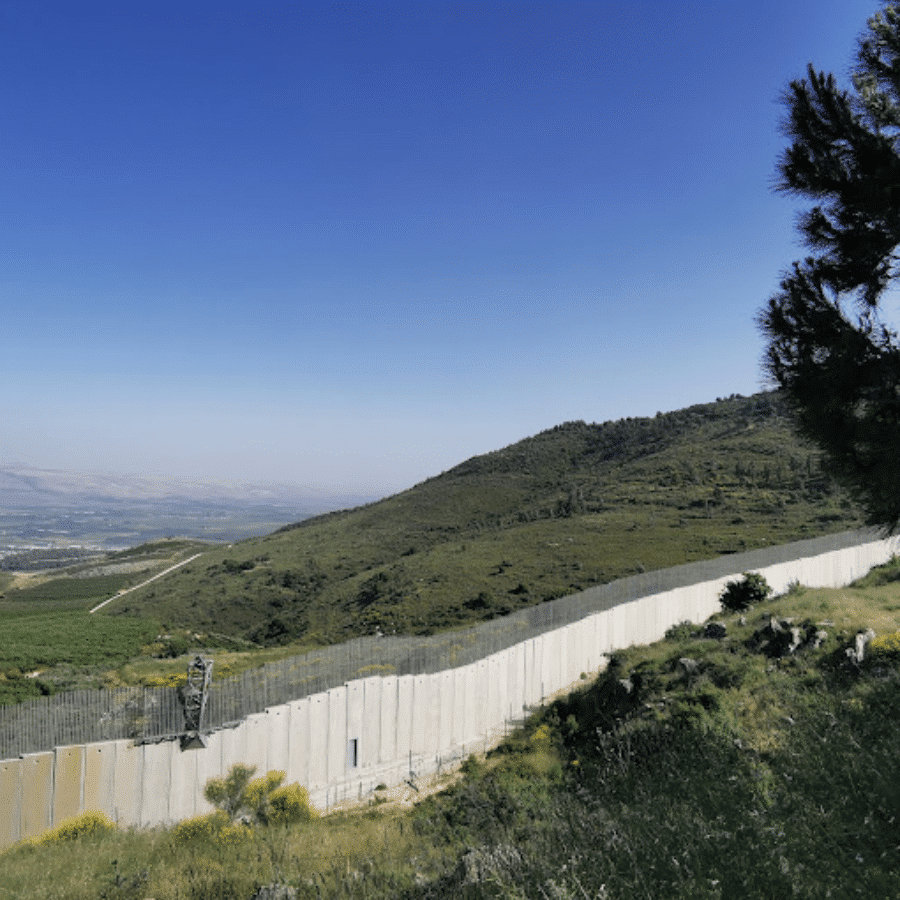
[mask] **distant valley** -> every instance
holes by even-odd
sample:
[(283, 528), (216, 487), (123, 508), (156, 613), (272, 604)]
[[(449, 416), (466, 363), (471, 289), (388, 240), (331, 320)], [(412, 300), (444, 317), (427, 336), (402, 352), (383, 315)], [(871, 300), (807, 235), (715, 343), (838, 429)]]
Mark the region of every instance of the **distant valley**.
[(282, 526), (326, 512), (356, 506), (374, 498), (358, 494), (343, 494), (283, 483), (232, 482), (201, 479), (83, 473), (11, 465), (0, 467), (0, 557), (26, 549), (77, 547), (102, 550), (120, 549), (171, 536), (188, 537), (213, 542), (229, 542), (266, 534)]

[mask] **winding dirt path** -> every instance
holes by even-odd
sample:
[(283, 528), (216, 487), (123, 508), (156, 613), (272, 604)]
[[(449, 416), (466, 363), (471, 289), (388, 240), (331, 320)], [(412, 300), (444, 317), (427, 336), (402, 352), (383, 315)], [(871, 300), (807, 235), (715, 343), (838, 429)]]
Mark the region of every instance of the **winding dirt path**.
[(167, 568), (148, 579), (138, 584), (126, 589), (120, 591), (112, 597), (106, 600), (89, 610), (89, 614), (95, 612), (114, 600), (130, 592), (145, 586), (153, 581), (190, 562), (202, 555), (202, 553), (198, 553)]

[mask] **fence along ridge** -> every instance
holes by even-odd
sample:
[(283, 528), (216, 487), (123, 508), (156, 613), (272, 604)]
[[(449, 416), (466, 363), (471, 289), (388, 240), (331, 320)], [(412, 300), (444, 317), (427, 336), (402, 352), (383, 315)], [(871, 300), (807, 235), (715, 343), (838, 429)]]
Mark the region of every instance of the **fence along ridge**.
[[(279, 660), (212, 683), (202, 724), (206, 732), (238, 722), (254, 713), (336, 687), (354, 679), (379, 674), (424, 674), (467, 665), (515, 644), (632, 600), (733, 574), (869, 543), (884, 536), (873, 530), (857, 530), (694, 562), (619, 579), (473, 626), (432, 636), (368, 636)], [(0, 707), (0, 760), (56, 747), (119, 739), (152, 740), (176, 735), (183, 730), (183, 711), (178, 688), (135, 686), (71, 691)]]

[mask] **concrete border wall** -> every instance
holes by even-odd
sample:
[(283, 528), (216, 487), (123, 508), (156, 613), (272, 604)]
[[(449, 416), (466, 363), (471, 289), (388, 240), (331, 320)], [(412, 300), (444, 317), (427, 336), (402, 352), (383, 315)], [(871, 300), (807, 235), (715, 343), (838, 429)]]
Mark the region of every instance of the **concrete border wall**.
[[(260, 773), (274, 769), (286, 770), (288, 781), (306, 785), (314, 805), (323, 808), (369, 796), (378, 784), (393, 785), (440, 772), (474, 751), (490, 747), (546, 698), (579, 682), (581, 674), (601, 671), (611, 650), (659, 640), (670, 626), (683, 621), (702, 622), (720, 608), (718, 598), (726, 582), (741, 575), (736, 573), (631, 600), (515, 644), (472, 663), (434, 673), (366, 677), (247, 717), (233, 728), (221, 728), (207, 735), (205, 748), (182, 750), (178, 741), (169, 739), (137, 744), (126, 739), (58, 747), (53, 750), (0, 761), (0, 847), (36, 836), (85, 810), (99, 810), (121, 826), (164, 826), (212, 810), (202, 794), (206, 779), (223, 775), (237, 762), (256, 765)], [(760, 572), (778, 594), (795, 582), (811, 587), (838, 587), (850, 583), (897, 553), (900, 538), (889, 538), (751, 569)]]

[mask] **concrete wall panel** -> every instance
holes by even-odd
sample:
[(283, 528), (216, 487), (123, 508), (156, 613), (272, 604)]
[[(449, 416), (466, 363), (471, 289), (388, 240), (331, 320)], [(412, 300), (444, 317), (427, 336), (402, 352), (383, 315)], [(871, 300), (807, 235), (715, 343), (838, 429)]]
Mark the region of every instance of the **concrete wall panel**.
[(441, 672), (427, 675), (431, 697), (427, 710), (426, 723), (426, 744), (425, 753), (436, 761), (440, 752), (440, 743), (441, 721), (443, 714), (444, 702), (442, 696), (442, 683)]
[(584, 633), (587, 644), (586, 653), (587, 673), (595, 672), (600, 667), (603, 657), (600, 645), (600, 617), (596, 614), (589, 617), (585, 620), (585, 629)]
[(328, 698), (328, 737), (327, 766), (328, 782), (333, 784), (346, 778), (347, 746), (347, 690), (346, 685), (327, 690)]
[(159, 825), (170, 821), (169, 812), (169, 799), (171, 791), (171, 774), (173, 750), (178, 748), (178, 741), (166, 741), (143, 744), (142, 799), (140, 814), (140, 823), (142, 827)]
[(629, 641), (631, 645), (647, 643), (650, 633), (650, 628), (648, 620), (647, 611), (650, 604), (642, 598), (636, 600), (630, 605), (631, 609), (631, 616), (629, 626)]
[(475, 663), (470, 663), (457, 669), (455, 696), (457, 710), (461, 705), (461, 710), (455, 721), (454, 727), (458, 743), (464, 747), (469, 745), (474, 739), (476, 735), (473, 711), (478, 700), (477, 687), (477, 669)]
[(665, 593), (665, 595), (653, 603), (651, 615), (654, 630), (662, 637), (667, 629), (679, 620), (673, 618), (677, 611), (676, 605), (679, 601), (677, 590), (673, 590)]
[(617, 648), (622, 648), (630, 646), (633, 642), (634, 624), (635, 616), (634, 601), (616, 607), (614, 610), (616, 645)]
[(115, 822), (114, 786), (116, 742), (109, 741), (85, 745), (84, 779), (82, 803), (83, 810), (96, 810), (102, 812)]
[(776, 594), (785, 592), (793, 580), (800, 581), (797, 572), (797, 567), (790, 563), (779, 563), (759, 570), (770, 586)]
[(132, 741), (126, 740), (115, 741), (116, 747), (114, 769), (114, 798), (115, 820), (120, 827), (136, 826), (140, 824), (140, 814), (142, 799), (143, 747), (134, 745)]
[(721, 609), (720, 597), (729, 579), (725, 578), (720, 578), (706, 584), (704, 593), (697, 600), (697, 621), (702, 622)]
[(289, 766), (291, 718), (291, 708), (289, 703), (267, 708), (268, 724), (267, 758), (265, 771), (281, 770), (287, 773)]
[(312, 790), (320, 791), (326, 787), (328, 780), (328, 747), (329, 699), (327, 691), (309, 696), (309, 779), (307, 786)]
[(575, 622), (566, 627), (564, 634), (566, 669), (565, 678), (566, 684), (571, 684), (578, 680), (580, 672), (587, 669), (586, 641), (584, 640), (585, 626), (580, 622)]
[(378, 756), (379, 765), (394, 762), (398, 757), (397, 744), (398, 710), (397, 704), (398, 696), (398, 679), (396, 675), (382, 677), (380, 716), (380, 738)]
[(496, 733), (498, 726), (501, 722), (501, 708), (502, 699), (500, 695), (499, 674), (500, 669), (498, 653), (493, 653), (486, 658), (486, 689), (484, 709), (485, 710), (484, 725), (480, 730), (482, 738)]
[(245, 748), (240, 758), (234, 761), (256, 767), (256, 777), (262, 776), (269, 770), (268, 763), (268, 752), (272, 734), (272, 717), (266, 712), (249, 715), (239, 727), (246, 734)]
[(248, 732), (245, 720), (235, 727), (222, 729), (221, 734), (221, 763), (224, 775), (233, 767), (237, 763), (248, 764)]
[[(814, 560), (809, 561), (814, 569), (816, 578), (816, 586), (823, 587), (833, 587), (837, 586), (833, 571), (836, 553), (829, 553), (820, 556)], [(843, 554), (843, 551), (837, 551), (838, 554)]]
[(396, 749), (398, 762), (407, 765), (412, 751), (413, 695), (415, 676), (411, 675), (398, 676), (397, 711), (397, 742)]
[(363, 682), (364, 691), (361, 729), (360, 764), (366, 771), (370, 770), (378, 764), (381, 750), (381, 717), (382, 695), (385, 680), (380, 677), (369, 677)]
[(664, 606), (665, 612), (666, 628), (679, 624), (684, 621), (689, 621), (692, 617), (690, 592), (687, 588), (681, 587), (668, 592), (668, 599)]
[[(209, 752), (204, 748), (181, 749), (180, 742), (171, 742), (170, 765), (170, 784), (168, 818), (175, 823), (191, 817), (197, 813), (198, 772), (198, 757)], [(201, 791), (205, 784), (199, 786)]]
[(193, 754), (195, 776), (196, 782), (193, 794), (194, 800), (195, 815), (203, 815), (211, 812), (216, 808), (205, 799), (204, 792), (207, 781), (213, 778), (221, 778), (227, 775), (228, 767), (223, 764), (223, 737), (227, 731), (217, 731), (212, 733), (205, 735), (206, 747), (202, 749), (184, 751), (184, 754)]
[(287, 749), (288, 753), (285, 767), (287, 783), (299, 783), (307, 786), (309, 775), (310, 732), (309, 707), (309, 697), (288, 704), (288, 734)]
[(611, 650), (610, 635), (610, 612), (605, 610), (596, 615), (596, 636), (597, 648), (600, 654), (605, 658)]
[(625, 615), (624, 610), (624, 605), (619, 605), (606, 611), (607, 619), (607, 635), (610, 652), (620, 649), (623, 645), (622, 640), (624, 632), (623, 627), (624, 619)]
[(467, 694), (469, 698), (469, 714), (472, 720), (471, 738), (477, 741), (482, 740), (487, 727), (487, 709), (490, 692), (487, 661), (483, 659), (473, 663), (474, 674), (473, 678), (474, 686), (472, 692)]
[(378, 739), (377, 734), (365, 734), (363, 714), (364, 710), (365, 682), (362, 678), (349, 682), (345, 685), (347, 692), (346, 737), (348, 746), (345, 751), (347, 758), (347, 777), (358, 777), (366, 744)]
[(667, 608), (672, 602), (671, 592), (667, 592), (665, 596), (651, 601), (646, 604), (646, 620), (645, 625), (648, 629), (653, 642), (663, 637), (668, 626), (667, 615), (668, 615)]
[(541, 669), (542, 699), (546, 699), (561, 686), (561, 633), (559, 629), (555, 629), (543, 635), (543, 651)]
[(55, 749), (52, 815), (52, 823), (54, 827), (78, 815), (82, 810), (82, 793), (84, 777), (84, 745), (62, 746)]
[(21, 819), (20, 832), (21, 838), (25, 839), (36, 836), (51, 827), (53, 792), (53, 783), (54, 751), (39, 753), (23, 754), (22, 761)]
[(518, 721), (522, 716), (525, 705), (524, 676), (524, 656), (525, 646), (522, 642), (509, 648), (507, 659), (508, 673), (507, 677), (509, 704), (507, 714), (510, 721)]
[(438, 746), (438, 753), (443, 758), (447, 756), (454, 744), (454, 719), (456, 710), (455, 693), (455, 674), (453, 668), (439, 672), (436, 677), (439, 681), (441, 704)]
[(595, 614), (586, 617), (579, 622), (579, 647), (580, 671), (576, 674), (579, 679), (582, 672), (590, 673), (597, 667), (599, 656), (597, 644), (597, 618)]
[(489, 719), (486, 730), (489, 740), (504, 733), (508, 714), (509, 698), (507, 651), (503, 650), (493, 654), (488, 659), (488, 676), (491, 693), (491, 701), (489, 707)]
[(526, 642), (526, 661), (525, 665), (526, 679), (526, 697), (528, 708), (533, 709), (540, 705), (542, 698), (543, 637), (539, 635)]
[(430, 718), (430, 707), (432, 700), (431, 680), (429, 675), (420, 674), (414, 676), (413, 683), (411, 740), (411, 753), (414, 758), (424, 755), (427, 751), (432, 742), (428, 733)]
[(0, 760), (0, 808), (3, 812), (0, 816), (0, 849), (18, 841), (21, 837), (22, 811), (23, 760), (19, 759)]

